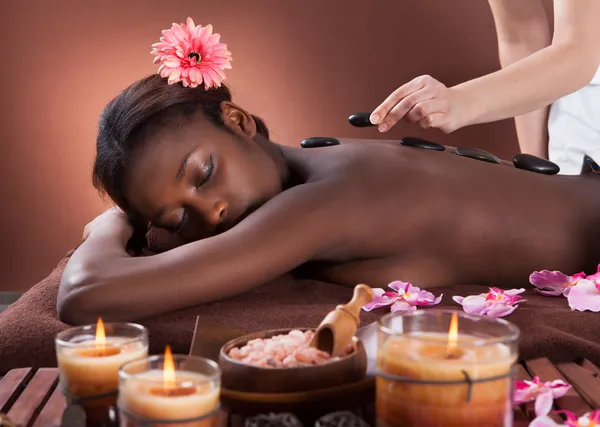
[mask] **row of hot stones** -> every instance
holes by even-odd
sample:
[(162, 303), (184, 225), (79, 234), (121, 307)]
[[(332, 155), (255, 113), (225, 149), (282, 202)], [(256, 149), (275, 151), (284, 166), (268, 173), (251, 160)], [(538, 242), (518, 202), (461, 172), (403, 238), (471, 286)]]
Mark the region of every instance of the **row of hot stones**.
[[(515, 155), (512, 162), (516, 168), (533, 172), (549, 175), (554, 175), (559, 173), (560, 169), (558, 165), (548, 160), (528, 154), (522, 154)], [(497, 164), (501, 164), (501, 160), (496, 156), (484, 150), (473, 148), (458, 148), (453, 152), (457, 155), (482, 161)], [(419, 138), (411, 137), (405, 137), (400, 140), (400, 144), (404, 146), (419, 148), (436, 151), (446, 151), (446, 146)], [(301, 147), (306, 148), (311, 148), (332, 146), (341, 144), (338, 139), (331, 137), (313, 137), (305, 139), (301, 143)], [(356, 127), (370, 127), (374, 126), (369, 119), (369, 113), (358, 113), (350, 115), (349, 120), (350, 124)], [(595, 165), (591, 165), (593, 169)]]

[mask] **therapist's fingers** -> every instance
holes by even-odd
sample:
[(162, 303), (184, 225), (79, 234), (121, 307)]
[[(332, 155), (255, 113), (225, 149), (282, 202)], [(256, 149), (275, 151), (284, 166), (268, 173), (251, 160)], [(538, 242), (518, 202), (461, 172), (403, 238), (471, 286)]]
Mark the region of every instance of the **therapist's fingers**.
[(434, 113), (429, 115), (425, 116), (419, 120), (418, 120), (417, 124), (423, 129), (427, 129), (437, 127), (444, 121), (445, 117), (445, 113)]
[(425, 101), (429, 100), (433, 97), (433, 93), (426, 88), (423, 88), (408, 95), (398, 102), (389, 112), (383, 121), (379, 126), (379, 131), (384, 132), (390, 129), (399, 121), (405, 119), (407, 114), (417, 105)]
[(412, 93), (421, 89), (426, 85), (428, 76), (422, 76), (414, 79), (398, 88), (393, 92), (374, 110), (370, 116), (370, 122), (377, 125), (383, 123), (389, 112), (404, 98)]
[(456, 130), (456, 126), (449, 120), (449, 113), (434, 113), (423, 118), (419, 120), (418, 125), (423, 129), (435, 128), (447, 134), (452, 132)]
[(446, 113), (448, 110), (448, 102), (444, 99), (432, 98), (417, 103), (407, 112), (405, 117), (408, 122), (415, 123), (419, 123), (423, 119), (434, 114), (441, 113)]

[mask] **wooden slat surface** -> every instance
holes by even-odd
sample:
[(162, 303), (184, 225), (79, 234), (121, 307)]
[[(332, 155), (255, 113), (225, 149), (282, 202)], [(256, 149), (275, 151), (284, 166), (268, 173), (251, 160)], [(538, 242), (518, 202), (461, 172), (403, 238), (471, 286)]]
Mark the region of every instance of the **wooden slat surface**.
[(30, 368), (13, 369), (0, 380), (0, 412), (6, 413), (23, 389), (24, 389), (27, 382), (33, 374), (33, 370)]
[(65, 404), (65, 400), (58, 386), (54, 391), (41, 411), (32, 427), (37, 427), (60, 426), (62, 415)]
[(52, 392), (57, 382), (58, 376), (58, 370), (51, 368), (42, 368), (37, 371), (27, 386), (9, 410), (7, 415), (13, 422), (19, 426), (28, 426), (41, 410)]
[(596, 377), (600, 379), (600, 368), (595, 365), (587, 359), (583, 359), (581, 363), (581, 366), (589, 371)]
[[(13, 422), (20, 427), (60, 427), (65, 401), (58, 387), (58, 371), (54, 368), (45, 368), (37, 370), (30, 368), (12, 370), (4, 377), (0, 379), (0, 412), (6, 413)], [(552, 381), (560, 378), (574, 386), (563, 398), (555, 400), (556, 409), (566, 409), (580, 415), (593, 409), (600, 409), (600, 369), (590, 362), (584, 360), (579, 363), (565, 363), (554, 365), (547, 359), (541, 358), (525, 362), (518, 366), (516, 378), (520, 380), (529, 380), (534, 376), (539, 376), (542, 381)], [(532, 402), (515, 409), (514, 427), (526, 427), (535, 416), (534, 403)], [(562, 419), (555, 414), (550, 415), (560, 424)]]
[(565, 363), (556, 365), (559, 371), (565, 376), (567, 380), (577, 391), (592, 408), (600, 408), (600, 381), (587, 370), (575, 363)]

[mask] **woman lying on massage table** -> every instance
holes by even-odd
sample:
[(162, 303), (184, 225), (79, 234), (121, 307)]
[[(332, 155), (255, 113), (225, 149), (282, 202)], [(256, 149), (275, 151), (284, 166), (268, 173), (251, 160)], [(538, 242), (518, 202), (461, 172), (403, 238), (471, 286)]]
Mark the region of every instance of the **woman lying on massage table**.
[[(577, 271), (594, 269), (600, 258), (600, 246), (594, 243), (600, 232), (600, 196), (600, 179), (595, 176), (551, 176), (518, 169), (507, 163), (494, 164), (454, 154), (452, 149), (441, 151), (381, 143), (357, 143), (311, 149), (294, 148), (272, 142), (263, 122), (232, 102), (227, 87), (186, 87), (155, 74), (131, 85), (107, 106), (101, 117), (93, 175), (95, 186), (107, 193), (121, 209), (110, 209), (86, 226), (85, 239), (71, 257), (64, 271), (58, 297), (58, 309), (61, 320), (73, 324), (95, 321), (99, 315), (108, 320), (133, 320), (235, 296), (307, 263), (314, 278), (351, 286), (361, 281), (380, 288), (394, 280), (411, 281), (421, 287), (467, 283), (496, 285), (523, 284), (533, 270), (546, 269)], [(125, 247), (134, 232), (128, 217), (136, 224), (148, 224), (176, 231), (190, 243), (148, 258), (131, 256)]]

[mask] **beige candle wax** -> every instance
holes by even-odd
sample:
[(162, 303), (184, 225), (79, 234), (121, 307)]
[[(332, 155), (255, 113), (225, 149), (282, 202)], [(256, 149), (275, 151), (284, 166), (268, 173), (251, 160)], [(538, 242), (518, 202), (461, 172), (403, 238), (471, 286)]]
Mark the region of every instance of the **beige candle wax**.
[(176, 425), (191, 427), (209, 427), (216, 426), (219, 420), (220, 372), (215, 362), (191, 356), (172, 356), (168, 346), (164, 358), (155, 356), (143, 361), (135, 361), (122, 367), (118, 403), (120, 413), (121, 425), (125, 427), (140, 425), (142, 420), (144, 425), (160, 425), (162, 421), (168, 421), (169, 426)]
[[(454, 313), (454, 329), (450, 333), (414, 332), (390, 337), (379, 347), (377, 365), (379, 373), (376, 380), (377, 427), (430, 427), (467, 427), (471, 426), (502, 427), (512, 426), (511, 394), (512, 388), (512, 370), (517, 356), (510, 346), (500, 342), (485, 344), (485, 339), (472, 335), (457, 332), (457, 317)], [(465, 379), (465, 372), (472, 381), (487, 380), (473, 383), (470, 388)], [(462, 383), (448, 384), (433, 384), (437, 382), (456, 382)]]
[(58, 334), (56, 338), (56, 353), (59, 371), (60, 387), (68, 404), (73, 403), (81, 405), (86, 413), (86, 426), (105, 426), (109, 422), (110, 408), (116, 405), (119, 380), (119, 367), (132, 359), (148, 357), (148, 339), (146, 329), (140, 325), (125, 323), (110, 323), (104, 324), (100, 318), (96, 325), (88, 325), (72, 328)]
[(66, 396), (75, 398), (92, 397), (117, 392), (119, 380), (118, 372), (121, 365), (133, 359), (147, 357), (148, 353), (147, 335), (143, 327), (136, 325), (110, 325), (110, 330), (118, 333), (122, 329), (129, 327), (131, 331), (123, 336), (106, 336), (106, 330), (100, 318), (93, 338), (86, 334), (82, 334), (78, 340), (64, 341), (57, 338), (57, 357), (61, 387)]

